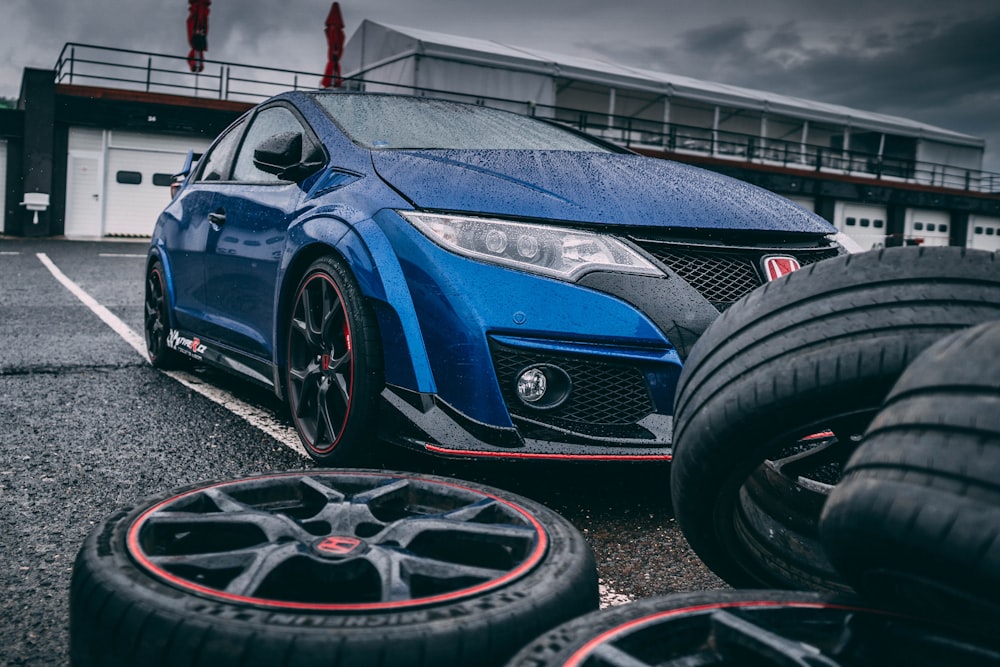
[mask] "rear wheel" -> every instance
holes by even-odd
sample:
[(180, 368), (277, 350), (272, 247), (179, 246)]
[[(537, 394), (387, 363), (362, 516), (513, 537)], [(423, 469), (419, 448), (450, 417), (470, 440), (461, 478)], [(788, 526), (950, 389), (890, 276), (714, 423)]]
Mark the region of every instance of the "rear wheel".
[(393, 665), (417, 667), (502, 664), (532, 637), (598, 606), (597, 576), (592, 554), (582, 535), (567, 520), (535, 502), (491, 487), (437, 477), (369, 470), (331, 471), (294, 471), (192, 485), (147, 500), (108, 519), (87, 537), (76, 558), (70, 591), (70, 652), (73, 665), (255, 666), (276, 665)]
[(164, 269), (160, 260), (154, 260), (150, 265), (146, 276), (145, 291), (145, 304), (144, 327), (145, 339), (150, 362), (154, 367), (164, 369), (174, 368), (182, 364), (183, 357), (168, 347), (169, 329), (168, 296)]
[(288, 326), (288, 345), (286, 374), (288, 399), (296, 429), (307, 452), (321, 465), (338, 465), (350, 460), (374, 436), (378, 397), (383, 385), (382, 352), (375, 317), (347, 268), (334, 258), (326, 257), (318, 260), (311, 265), (296, 290)]

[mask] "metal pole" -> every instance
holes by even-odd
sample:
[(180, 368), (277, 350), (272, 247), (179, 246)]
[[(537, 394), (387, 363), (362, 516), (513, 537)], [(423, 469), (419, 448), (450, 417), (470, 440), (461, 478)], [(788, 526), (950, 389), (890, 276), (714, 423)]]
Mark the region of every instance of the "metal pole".
[(147, 57), (147, 68), (146, 89), (146, 93), (150, 92), (151, 78), (151, 57)]

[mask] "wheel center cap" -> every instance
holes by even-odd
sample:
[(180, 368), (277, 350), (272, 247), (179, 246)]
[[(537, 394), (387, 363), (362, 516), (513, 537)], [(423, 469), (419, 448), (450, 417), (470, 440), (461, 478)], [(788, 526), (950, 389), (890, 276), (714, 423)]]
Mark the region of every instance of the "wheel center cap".
[(346, 536), (329, 536), (315, 541), (312, 545), (312, 549), (316, 554), (325, 558), (336, 559), (344, 558), (361, 554), (368, 550), (368, 545), (356, 537)]

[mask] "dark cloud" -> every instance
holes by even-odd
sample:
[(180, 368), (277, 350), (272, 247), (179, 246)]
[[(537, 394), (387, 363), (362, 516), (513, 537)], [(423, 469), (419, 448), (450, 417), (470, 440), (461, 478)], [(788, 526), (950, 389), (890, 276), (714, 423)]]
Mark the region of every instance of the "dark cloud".
[[(698, 0), (545, 0), (406, 0), (340, 0), (349, 35), (365, 19), (594, 58), (913, 118), (988, 139), (989, 168), (1000, 171), (1000, 124), (995, 120), (1000, 94), (1000, 7), (981, 0), (902, 0), (814, 2), (799, 0)], [(187, 1), (67, 0), (6, 0), (4, 21), (0, 23), (0, 96), (16, 95), (23, 67), (52, 67), (64, 43), (72, 41), (182, 55), (187, 53), (185, 26)], [(319, 72), (325, 60), (323, 24), (331, 0), (212, 0), (208, 57), (219, 60)]]
[[(752, 23), (748, 18), (732, 19), (679, 33), (670, 44), (641, 47), (604, 43), (599, 48), (608, 59), (630, 61), (652, 69), (911, 118), (987, 139), (994, 151), (999, 147), (1000, 71), (1000, 11), (973, 19), (900, 19), (893, 23), (833, 27), (825, 34), (810, 32), (802, 22), (787, 21), (774, 25)], [(1000, 171), (1000, 159), (990, 154), (987, 168)]]

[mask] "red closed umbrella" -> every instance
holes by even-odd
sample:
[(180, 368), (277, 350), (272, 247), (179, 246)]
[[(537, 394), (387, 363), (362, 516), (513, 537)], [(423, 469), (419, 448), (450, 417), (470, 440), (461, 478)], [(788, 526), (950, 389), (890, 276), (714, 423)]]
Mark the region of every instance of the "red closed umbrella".
[(207, 49), (208, 16), (211, 0), (189, 0), (189, 14), (187, 20), (187, 29), (188, 41), (191, 48), (188, 55), (188, 63), (191, 71), (197, 73), (204, 70), (204, 53)]
[(321, 84), (324, 88), (334, 87), (339, 88), (342, 84), (341, 77), (340, 58), (343, 52), (344, 42), (344, 24), (338, 1), (333, 3), (325, 23), (325, 32), (328, 44), (328, 60)]

